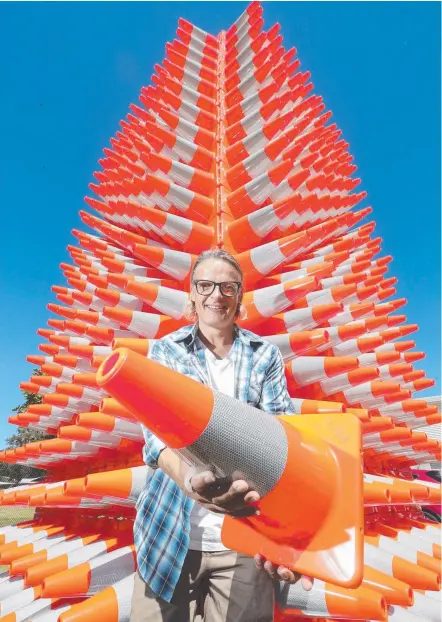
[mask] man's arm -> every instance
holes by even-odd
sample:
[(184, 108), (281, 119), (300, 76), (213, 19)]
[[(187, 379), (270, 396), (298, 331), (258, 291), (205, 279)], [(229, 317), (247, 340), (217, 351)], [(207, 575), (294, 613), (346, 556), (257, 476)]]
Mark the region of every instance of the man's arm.
[(284, 370), (284, 362), (280, 351), (276, 346), (274, 348), (271, 359), (265, 375), (264, 385), (262, 390), (259, 408), (264, 411), (273, 414), (278, 414), (282, 413), (291, 414), (296, 414), (289, 394), (287, 389), (287, 385)]
[(167, 475), (188, 495), (190, 494), (185, 485), (185, 476), (189, 467), (177, 454), (167, 447), (165, 447), (161, 452), (158, 459), (158, 467)]

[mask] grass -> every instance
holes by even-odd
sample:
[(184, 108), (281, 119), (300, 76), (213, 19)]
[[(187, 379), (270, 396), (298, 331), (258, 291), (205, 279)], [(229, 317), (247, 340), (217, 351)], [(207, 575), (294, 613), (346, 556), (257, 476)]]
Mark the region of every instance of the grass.
[(0, 528), (9, 525), (14, 525), (18, 523), (32, 519), (34, 515), (35, 508), (20, 507), (16, 507), (12, 506), (8, 507), (4, 507), (0, 508)]

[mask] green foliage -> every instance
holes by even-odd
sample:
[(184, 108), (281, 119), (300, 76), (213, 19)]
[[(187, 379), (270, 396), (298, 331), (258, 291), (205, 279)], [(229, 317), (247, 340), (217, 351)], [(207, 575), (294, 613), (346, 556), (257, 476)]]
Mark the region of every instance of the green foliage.
[(24, 427), (18, 427), (17, 432), (11, 436), (6, 439), (7, 447), (10, 448), (16, 448), (21, 446), (27, 443), (35, 442), (53, 438), (55, 437), (45, 433), (39, 430), (32, 429)]
[[(19, 414), (26, 411), (29, 405), (40, 404), (42, 403), (42, 396), (38, 394), (32, 393), (22, 390), (24, 397), (24, 402), (11, 410)], [(44, 375), (38, 368), (34, 368), (32, 374), (34, 376), (39, 376)]]
[[(24, 478), (30, 478), (42, 476), (44, 470), (20, 464), (11, 464), (4, 462), (0, 462), (0, 481), (6, 481), (10, 480), (13, 482), (17, 482)], [(17, 432), (6, 439), (7, 448), (11, 449), (19, 447), (27, 443), (35, 442), (49, 439), (54, 437), (41, 431), (25, 427), (18, 427)], [(30, 405), (42, 403), (42, 397), (38, 394), (22, 391), (24, 398), (24, 402), (11, 410), (17, 414), (25, 412)], [(39, 368), (33, 370), (33, 375), (43, 375)]]
[(41, 478), (44, 474), (46, 472), (42, 469), (22, 464), (13, 464), (5, 462), (0, 462), (0, 483), (1, 481), (0, 489), (8, 487), (7, 483), (11, 486), (17, 485), (23, 479)]
[[(6, 439), (7, 447), (10, 448), (14, 448), (22, 446), (23, 444), (53, 438), (53, 436), (45, 434), (44, 432), (24, 427), (18, 427), (17, 433)], [(22, 391), (24, 398), (24, 402), (12, 409), (12, 410), (18, 414), (26, 411), (30, 405), (38, 404), (42, 403), (42, 399), (41, 395), (24, 391)], [(45, 375), (37, 368), (33, 368), (33, 376)]]
[[(29, 405), (39, 404), (42, 403), (42, 398), (40, 394), (30, 393), (26, 391), (22, 391), (24, 395), (25, 401), (21, 404), (12, 409), (12, 411), (18, 414), (22, 413), (26, 411)], [(43, 375), (41, 374), (32, 374), (35, 375)]]

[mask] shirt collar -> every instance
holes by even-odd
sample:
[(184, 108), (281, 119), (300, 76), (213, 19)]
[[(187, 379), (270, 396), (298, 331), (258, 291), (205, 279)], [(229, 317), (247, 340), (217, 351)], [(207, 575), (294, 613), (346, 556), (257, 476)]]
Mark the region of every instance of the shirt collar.
[[(185, 345), (187, 349), (191, 349), (194, 345), (198, 329), (198, 323), (184, 327), (168, 336), (175, 342), (181, 342)], [(235, 325), (236, 338), (240, 339), (245, 344), (253, 347), (254, 343), (260, 345), (264, 343), (262, 338), (250, 331), (241, 328)]]

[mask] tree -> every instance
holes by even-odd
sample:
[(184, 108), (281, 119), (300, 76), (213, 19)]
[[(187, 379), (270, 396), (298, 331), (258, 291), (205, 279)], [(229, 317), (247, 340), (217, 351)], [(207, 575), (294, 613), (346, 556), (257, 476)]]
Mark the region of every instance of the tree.
[[(6, 439), (6, 441), (8, 448), (14, 448), (19, 447), (27, 443), (39, 441), (54, 438), (53, 436), (39, 430), (19, 426), (16, 434), (14, 434)], [(26, 391), (22, 391), (24, 398), (24, 402), (11, 410), (19, 414), (25, 412), (30, 405), (43, 403), (41, 395), (34, 393), (30, 393)], [(44, 375), (37, 367), (33, 371), (33, 375)]]
[[(21, 464), (13, 464), (5, 462), (0, 462), (0, 480), (10, 480), (12, 484), (16, 484), (23, 478), (41, 477), (44, 473), (43, 469)], [(16, 433), (6, 439), (7, 448), (10, 449), (19, 447), (27, 443), (49, 439), (54, 437), (39, 430), (19, 426)], [(22, 413), (26, 411), (30, 405), (42, 403), (42, 397), (38, 394), (22, 391), (24, 398), (24, 402), (11, 410), (17, 413)], [(43, 375), (39, 369), (33, 369), (33, 375)]]

